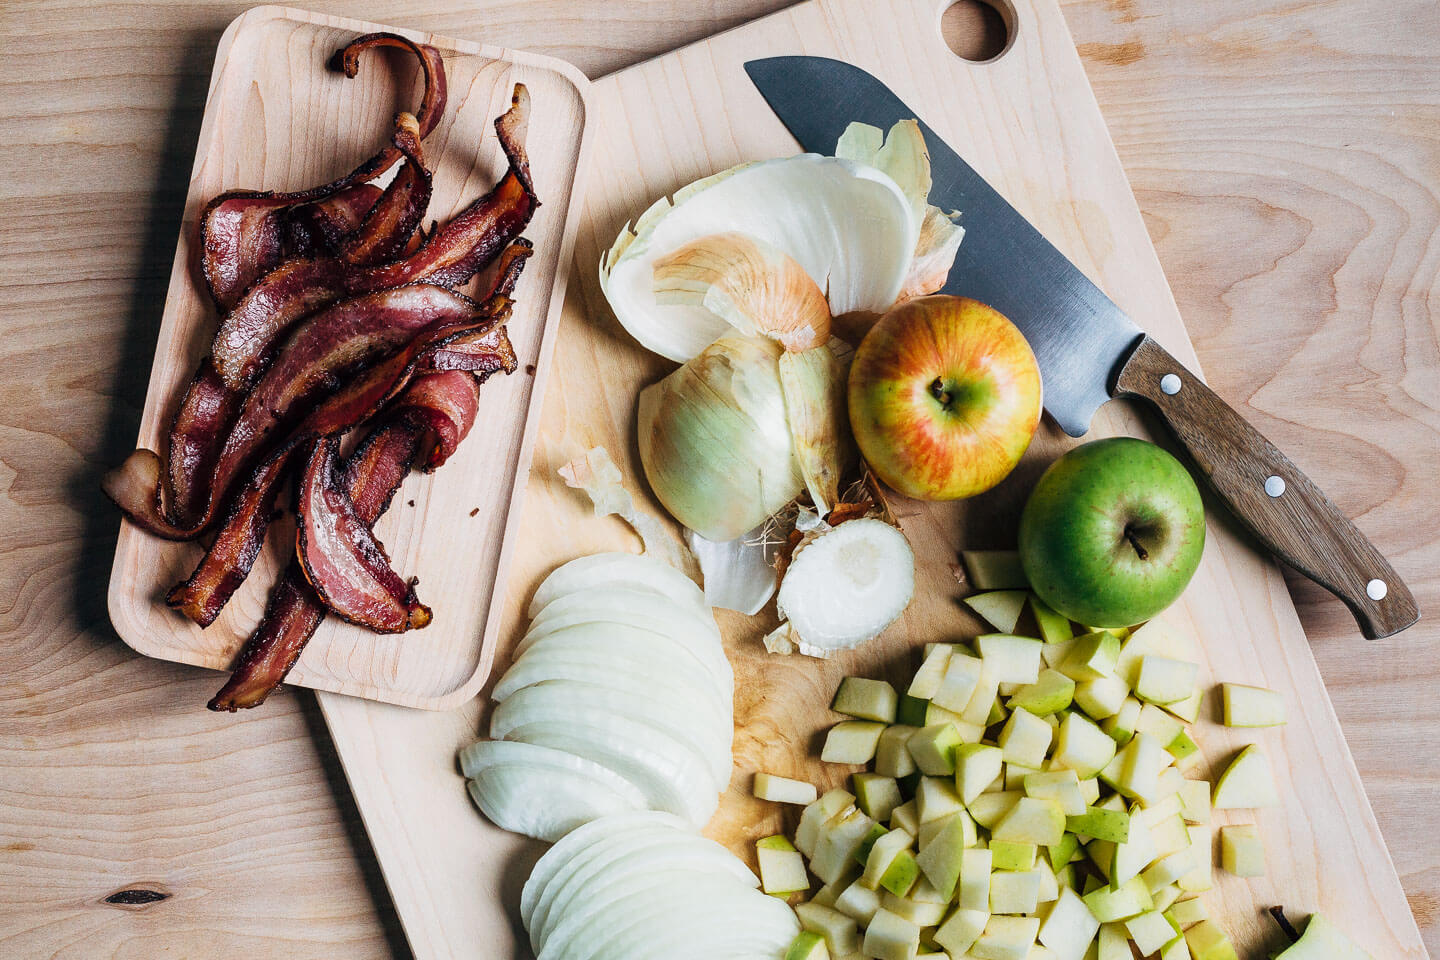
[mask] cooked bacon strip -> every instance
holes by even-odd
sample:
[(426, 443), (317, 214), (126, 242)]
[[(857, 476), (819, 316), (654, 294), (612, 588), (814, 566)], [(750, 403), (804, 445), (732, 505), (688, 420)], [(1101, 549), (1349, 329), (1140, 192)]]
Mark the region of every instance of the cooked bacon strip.
[[(299, 204), (285, 211), (282, 218), (285, 229), (281, 259), (316, 256), (338, 251), (343, 241), (360, 226), (384, 192), (374, 184), (358, 184), (324, 199)], [(256, 273), (251, 281), (281, 262), (277, 260)], [(237, 299), (244, 290), (236, 292)]]
[[(198, 248), (201, 272), (213, 299), (223, 310), (232, 307), (255, 280), (292, 255), (312, 256), (332, 254), (340, 235), (306, 231), (309, 240), (326, 237), (330, 242), (323, 246), (301, 242), (286, 245), (286, 239), (296, 240), (293, 230), (302, 229), (316, 211), (300, 211), (297, 207), (349, 191), (385, 172), (400, 159), (404, 151), (392, 142), (346, 175), (327, 184), (291, 193), (240, 191), (224, 194), (212, 200), (201, 215)], [(378, 33), (361, 36), (331, 58), (330, 67), (353, 79), (357, 75), (360, 52), (374, 46), (395, 46), (410, 50), (419, 59), (426, 87), (416, 114), (419, 139), (430, 134), (443, 113), (447, 98), (446, 79), (440, 55), (435, 49), (392, 34)], [(368, 204), (353, 220), (357, 223), (369, 208)]]
[(263, 545), (281, 483), (286, 477), (291, 451), (286, 449), (270, 459), (258, 469), (232, 502), (215, 542), (190, 577), (172, 589), (165, 599), (167, 603), (203, 627), (209, 626), (218, 616), (223, 606), (248, 576)]
[(518, 368), (518, 362), (504, 325), (500, 326), (482, 337), (458, 343), (433, 351), (424, 362), (422, 368), (425, 372), (444, 371), (463, 371), (471, 373), (482, 382), (492, 374), (499, 372), (512, 373)]
[(421, 154), (420, 134), (416, 119), (411, 114), (403, 113), (396, 117), (396, 129), (392, 142), (405, 156), (407, 161), (362, 223), (335, 248), (341, 259), (351, 264), (364, 265), (384, 262), (401, 253), (420, 224), (428, 207), (432, 189), (432, 175), (425, 167)]
[(410, 409), (412, 418), (426, 425), (432, 439), (423, 469), (428, 473), (438, 469), (453, 455), (475, 421), (478, 408), (478, 391), (480, 380), (463, 372), (443, 372), (417, 377), (401, 398)]
[[(292, 560), (272, 593), (263, 619), (242, 650), (229, 680), (208, 704), (210, 710), (228, 711), (259, 706), (284, 679), (326, 615), (326, 610), (306, 580), (297, 558)], [(360, 444), (347, 463), (346, 484), (358, 516), (372, 524), (383, 513), (411, 466), (423, 439), (424, 425), (403, 415), (377, 428)]]
[(431, 610), (416, 599), (413, 582), (404, 581), (391, 567), (388, 557), (368, 524), (358, 515), (337, 468), (338, 439), (331, 437), (316, 442), (302, 478), (297, 506), (297, 553), (306, 579), (327, 608), (344, 619), (382, 633), (395, 633), (426, 626), (431, 620)]
[(517, 84), (511, 109), (495, 123), (510, 166), (502, 181), (487, 195), (480, 198), (433, 235), (419, 250), (402, 260), (378, 266), (359, 267), (334, 258), (289, 261), (266, 275), (246, 293), (221, 323), (212, 347), (213, 365), (228, 388), (238, 390), (251, 386), (272, 358), (281, 335), (299, 318), (341, 298), (423, 280), (445, 286), (457, 286), (488, 265), (528, 222), (538, 204), (531, 186), (522, 144), (529, 102), (523, 86)]

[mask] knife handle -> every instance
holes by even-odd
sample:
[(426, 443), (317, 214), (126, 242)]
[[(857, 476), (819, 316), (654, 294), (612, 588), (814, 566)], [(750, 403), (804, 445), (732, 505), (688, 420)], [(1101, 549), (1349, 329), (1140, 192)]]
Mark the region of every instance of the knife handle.
[(1376, 548), (1297, 467), (1224, 401), (1148, 335), (1141, 340), (1116, 377), (1113, 395), (1143, 398), (1152, 404), (1187, 450), (1193, 461), (1233, 512), (1278, 558), (1335, 594), (1350, 608), (1367, 639), (1388, 637), (1414, 624), (1420, 615), (1413, 595)]

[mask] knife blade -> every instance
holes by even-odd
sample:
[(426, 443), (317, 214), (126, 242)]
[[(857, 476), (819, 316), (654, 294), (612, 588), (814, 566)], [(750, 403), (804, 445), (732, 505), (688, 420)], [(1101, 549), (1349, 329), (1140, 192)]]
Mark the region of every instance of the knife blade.
[(881, 81), (854, 65), (821, 56), (782, 56), (746, 62), (745, 71), (777, 116), (806, 151), (830, 155), (848, 123), (859, 121), (887, 130), (900, 119), (918, 120), (931, 160), (931, 204), (959, 212), (967, 231), (942, 292), (980, 300), (1000, 311), (1022, 330), (1037, 357), (1042, 376), (1045, 408), (1067, 434), (1084, 436), (1098, 407), (1118, 396), (1149, 400), (1188, 451), (1192, 461), (1234, 513), (1277, 556), (1345, 601), (1368, 638), (1385, 637), (1411, 626), (1420, 615), (1412, 594), (1382, 555), (1300, 470), (1192, 373), (1154, 341)]

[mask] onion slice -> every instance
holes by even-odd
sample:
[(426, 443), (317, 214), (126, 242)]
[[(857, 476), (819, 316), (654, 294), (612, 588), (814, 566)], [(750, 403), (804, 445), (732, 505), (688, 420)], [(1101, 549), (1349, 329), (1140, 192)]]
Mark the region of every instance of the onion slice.
[(838, 650), (849, 649), (878, 635), (899, 617), (909, 603), (914, 589), (914, 554), (902, 533), (895, 527), (879, 519), (862, 517), (809, 533), (796, 550), (780, 583), (776, 606), (800, 640), (801, 653), (823, 656)]
[(670, 565), (651, 556), (617, 552), (609, 552), (579, 557), (556, 568), (538, 587), (527, 610), (527, 616), (535, 618), (549, 602), (567, 593), (594, 587), (625, 586), (657, 593), (708, 615), (705, 596), (692, 580)]
[(605, 767), (564, 752), (530, 744), (507, 741), (480, 741), (461, 751), (460, 760), (463, 774), (471, 779), (469, 789), (473, 800), (491, 821), (504, 829), (552, 842), (578, 826), (596, 818), (644, 808), (644, 797), (632, 783)]

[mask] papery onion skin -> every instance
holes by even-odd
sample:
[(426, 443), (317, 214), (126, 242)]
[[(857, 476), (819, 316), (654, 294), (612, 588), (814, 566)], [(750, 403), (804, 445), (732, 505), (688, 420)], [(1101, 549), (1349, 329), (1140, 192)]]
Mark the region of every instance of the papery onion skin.
[(642, 464), (654, 493), (679, 522), (712, 541), (730, 541), (756, 526), (794, 499), (805, 487), (794, 454), (777, 367), (780, 345), (766, 339), (735, 336), (720, 338), (667, 378), (640, 391), (637, 414), (638, 440)]

